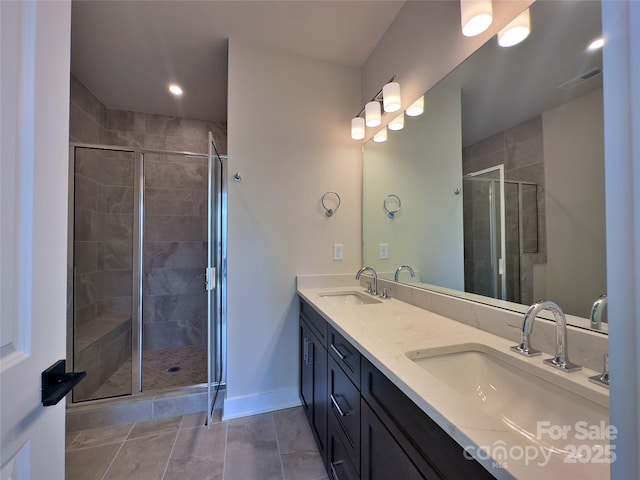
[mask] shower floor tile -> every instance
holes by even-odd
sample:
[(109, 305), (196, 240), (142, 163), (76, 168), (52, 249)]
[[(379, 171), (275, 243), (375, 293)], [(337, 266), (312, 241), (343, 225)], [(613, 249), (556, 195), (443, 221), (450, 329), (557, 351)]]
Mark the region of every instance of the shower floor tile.
[[(206, 383), (207, 379), (207, 345), (197, 345), (155, 350), (148, 350), (143, 352), (142, 388), (145, 392), (161, 389), (181, 387)], [(123, 363), (117, 371), (97, 390), (91, 395), (90, 399), (107, 398), (131, 394), (131, 358)]]

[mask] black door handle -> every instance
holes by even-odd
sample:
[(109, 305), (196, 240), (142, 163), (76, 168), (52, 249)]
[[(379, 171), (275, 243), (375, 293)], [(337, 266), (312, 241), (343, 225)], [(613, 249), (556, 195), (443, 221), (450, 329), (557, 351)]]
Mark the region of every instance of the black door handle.
[(66, 360), (60, 360), (42, 372), (42, 402), (43, 406), (49, 406), (56, 405), (63, 398), (86, 376), (86, 372), (66, 372)]

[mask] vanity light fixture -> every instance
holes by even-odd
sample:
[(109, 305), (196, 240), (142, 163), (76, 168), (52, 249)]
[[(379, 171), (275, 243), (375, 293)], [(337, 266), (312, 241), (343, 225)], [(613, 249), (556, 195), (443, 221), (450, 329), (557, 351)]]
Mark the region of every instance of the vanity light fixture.
[(603, 37), (599, 37), (591, 42), (587, 48), (588, 51), (596, 51), (600, 49), (604, 46), (605, 41)]
[(424, 111), (424, 95), (422, 95), (412, 104), (407, 108), (406, 112), (407, 116), (409, 116), (413, 117), (421, 115)]
[(388, 125), (388, 129), (391, 130), (395, 131), (400, 130), (404, 128), (404, 112), (402, 112), (392, 120), (391, 121)]
[(351, 128), (351, 138), (354, 140), (359, 140), (364, 139), (365, 135), (365, 119), (359, 116), (352, 119)]
[(183, 90), (182, 89), (179, 85), (175, 84), (170, 84), (168, 88), (171, 93), (176, 96), (180, 96), (183, 94)]
[(526, 9), (508, 24), (506, 27), (499, 31), (498, 36), (498, 44), (502, 47), (510, 47), (518, 44), (525, 40), (529, 36), (531, 28), (530, 21), (530, 14), (529, 9)]
[(387, 127), (385, 126), (379, 131), (374, 135), (373, 140), (374, 142), (379, 143), (386, 142), (387, 140)]
[[(365, 136), (365, 126), (373, 128), (378, 127), (382, 122), (382, 113), (381, 104), (385, 113), (399, 111), (401, 107), (400, 85), (396, 80), (395, 74), (372, 99), (365, 106), (351, 121), (351, 138), (355, 140), (362, 140)], [(386, 127), (385, 130), (385, 141), (386, 139)]]
[(367, 127), (378, 127), (381, 123), (381, 114), (380, 103), (376, 100), (368, 102), (365, 106), (365, 122)]
[(462, 32), (464, 36), (469, 37), (477, 36), (489, 28), (493, 20), (492, 13), (492, 0), (460, 0), (461, 22)]

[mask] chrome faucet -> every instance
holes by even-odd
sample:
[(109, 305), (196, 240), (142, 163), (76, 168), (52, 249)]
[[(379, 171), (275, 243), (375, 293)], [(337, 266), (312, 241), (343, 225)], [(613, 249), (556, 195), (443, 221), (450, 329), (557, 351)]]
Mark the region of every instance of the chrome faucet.
[(408, 265), (402, 265), (396, 269), (394, 276), (394, 282), (398, 282), (400, 272), (404, 269), (408, 270), (412, 278), (415, 278), (415, 273), (412, 267)]
[(374, 291), (368, 292), (374, 294), (372, 295), (377, 295), (377, 273), (373, 268), (368, 266), (363, 266), (356, 274), (356, 280), (359, 280), (362, 273), (366, 271), (368, 271), (372, 272), (373, 276), (373, 290)]
[(607, 305), (607, 295), (603, 294), (595, 300), (592, 306), (590, 314), (591, 327), (595, 329), (600, 329), (602, 322), (602, 316), (604, 309)]
[(530, 306), (525, 315), (522, 329), (520, 345), (511, 347), (511, 350), (527, 356), (539, 355), (541, 353), (531, 347), (530, 336), (536, 316), (543, 310), (550, 310), (553, 314), (556, 325), (556, 351), (555, 358), (545, 359), (544, 362), (559, 369), (566, 371), (574, 371), (582, 368), (578, 365), (574, 364), (569, 361), (567, 347), (567, 339), (566, 318), (561, 308), (555, 303), (551, 301), (539, 301)]

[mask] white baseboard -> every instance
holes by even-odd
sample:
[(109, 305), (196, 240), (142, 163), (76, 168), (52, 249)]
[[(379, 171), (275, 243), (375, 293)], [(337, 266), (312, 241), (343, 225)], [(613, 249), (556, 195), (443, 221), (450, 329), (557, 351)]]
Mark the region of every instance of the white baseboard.
[(282, 390), (240, 397), (225, 398), (224, 403), (222, 420), (225, 421), (233, 419), (297, 406), (301, 405), (298, 388)]

